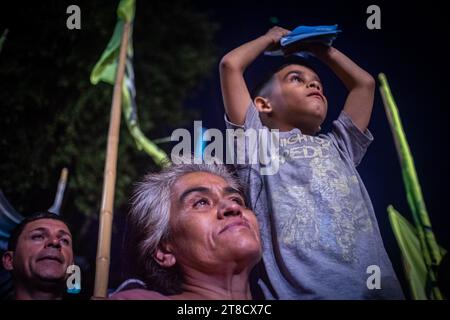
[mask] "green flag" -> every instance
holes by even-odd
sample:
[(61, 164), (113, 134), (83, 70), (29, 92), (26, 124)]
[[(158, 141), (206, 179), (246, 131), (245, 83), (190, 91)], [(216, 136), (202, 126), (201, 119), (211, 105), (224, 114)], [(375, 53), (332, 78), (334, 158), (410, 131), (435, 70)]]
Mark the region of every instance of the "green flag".
[(405, 274), (409, 284), (411, 296), (414, 300), (427, 300), (430, 294), (426, 292), (427, 284), (427, 268), (424, 261), (421, 250), (420, 242), (415, 228), (399, 213), (390, 205), (387, 209), (391, 225), (398, 244), (401, 251), (403, 265)]
[[(429, 299), (442, 299), (442, 295), (436, 284), (436, 276), (435, 271), (442, 257), (440, 248), (435, 238), (429, 218), (418, 179), (412, 155), (402, 125), (397, 107), (384, 74), (380, 74), (379, 79), (381, 83), (380, 91), (382, 96), (388, 120), (390, 125), (400, 162), (408, 203), (414, 220), (420, 251), (414, 255), (421, 255), (426, 268), (426, 273), (429, 281), (431, 295), (427, 295)], [(417, 261), (413, 259), (408, 267), (420, 270), (421, 266), (414, 264)], [(405, 229), (399, 228), (396, 232), (401, 232)], [(403, 234), (403, 239), (408, 237)], [(407, 254), (402, 251), (403, 256)], [(400, 249), (402, 247), (399, 242)], [(413, 287), (411, 283), (409, 287)]]
[[(138, 125), (137, 112), (137, 108), (135, 100), (135, 96), (134, 73), (132, 59), (133, 59), (132, 30), (130, 34), (129, 46), (127, 50), (127, 56), (125, 74), (122, 91), (123, 100), (122, 103), (122, 110), (129, 130), (134, 139), (138, 149), (143, 150), (152, 157), (155, 162), (161, 166), (169, 163), (169, 158), (165, 152), (143, 134)], [(107, 46), (100, 59), (96, 64), (91, 72), (90, 81), (94, 85), (101, 81), (114, 85), (120, 48), (121, 38), (125, 23), (134, 21), (135, 5), (135, 0), (121, 0), (117, 9), (118, 21), (112, 36)]]

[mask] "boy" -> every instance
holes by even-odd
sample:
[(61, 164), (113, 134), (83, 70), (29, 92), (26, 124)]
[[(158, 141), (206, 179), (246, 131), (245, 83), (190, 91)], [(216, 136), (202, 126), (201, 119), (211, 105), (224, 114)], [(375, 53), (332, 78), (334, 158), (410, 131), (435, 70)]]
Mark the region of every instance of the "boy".
[(317, 135), (326, 116), (328, 104), (319, 78), (313, 70), (303, 65), (289, 64), (280, 68), (251, 97), (243, 76), (246, 67), (267, 49), (278, 45), (281, 37), (289, 33), (286, 29), (274, 27), (264, 35), (233, 50), (223, 57), (220, 64), (221, 85), (228, 127), (260, 130), (265, 127), (279, 130), (280, 162), (278, 173), (271, 175), (260, 175), (261, 165), (249, 165), (243, 170), (239, 170), (239, 175), (249, 186), (248, 195), (250, 203), (260, 222), (263, 247), (263, 274), (259, 284), (266, 298), (271, 299), (403, 299), (403, 294), (382, 242), (373, 208), (368, 194), (355, 168), (359, 163), (373, 138), (367, 127), (370, 119), (374, 96), (375, 80), (336, 48), (310, 44), (302, 48), (311, 52), (330, 67), (342, 81), (349, 92), (342, 112), (334, 123), (332, 133)]

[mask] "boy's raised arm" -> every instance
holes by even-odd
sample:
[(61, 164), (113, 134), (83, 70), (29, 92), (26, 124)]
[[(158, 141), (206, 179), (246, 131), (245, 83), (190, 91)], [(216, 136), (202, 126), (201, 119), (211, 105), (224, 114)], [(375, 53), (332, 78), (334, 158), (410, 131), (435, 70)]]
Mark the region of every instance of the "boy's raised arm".
[(375, 80), (371, 75), (361, 68), (345, 55), (334, 47), (315, 46), (312, 52), (320, 59), (329, 66), (345, 85), (349, 92), (343, 109), (359, 129), (363, 132), (367, 129), (372, 112), (375, 88)]
[(279, 27), (272, 27), (266, 34), (235, 49), (230, 52), (223, 57), (220, 63), (220, 75), (222, 94), (226, 113), (230, 121), (238, 125), (244, 125), (246, 113), (251, 101), (251, 97), (243, 76), (245, 69), (262, 53), (269, 47), (278, 44), (281, 37), (291, 32)]

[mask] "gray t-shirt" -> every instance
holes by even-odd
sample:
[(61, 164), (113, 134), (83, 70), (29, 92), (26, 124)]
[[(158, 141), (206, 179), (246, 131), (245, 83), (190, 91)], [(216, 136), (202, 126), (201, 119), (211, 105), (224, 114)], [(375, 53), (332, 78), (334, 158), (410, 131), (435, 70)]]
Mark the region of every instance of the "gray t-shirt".
[[(249, 205), (254, 211), (260, 224), (263, 247), (263, 275), (258, 283), (267, 299), (404, 299), (402, 291), (383, 244), (370, 198), (356, 169), (373, 138), (369, 131), (362, 133), (343, 111), (334, 123), (331, 133), (314, 136), (302, 134), (299, 129), (279, 133), (279, 168), (277, 174), (261, 175), (261, 163), (236, 165), (239, 176), (249, 187), (247, 194)], [(255, 106), (251, 104), (247, 113), (244, 126), (237, 126), (226, 120), (227, 127), (233, 129), (268, 129), (262, 124)], [(236, 153), (244, 151), (238, 149)]]

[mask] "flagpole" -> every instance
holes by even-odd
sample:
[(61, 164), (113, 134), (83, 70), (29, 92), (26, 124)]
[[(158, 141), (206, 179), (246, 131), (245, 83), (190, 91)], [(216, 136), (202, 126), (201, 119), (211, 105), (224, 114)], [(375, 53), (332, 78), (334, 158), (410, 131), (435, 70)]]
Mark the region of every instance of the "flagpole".
[(98, 236), (95, 279), (94, 297), (101, 298), (107, 297), (107, 292), (109, 273), (111, 239), (116, 175), (118, 149), (120, 128), (122, 95), (122, 86), (124, 75), (126, 56), (128, 45), (130, 26), (130, 22), (125, 22), (121, 42), (119, 61), (116, 73), (116, 79), (114, 87), (107, 144), (107, 149), (105, 162), (104, 179)]
[(58, 180), (57, 190), (54, 201), (52, 205), (48, 210), (50, 212), (54, 213), (58, 215), (60, 214), (60, 210), (67, 182), (68, 174), (68, 170), (67, 168), (63, 168), (61, 172), (59, 182)]

